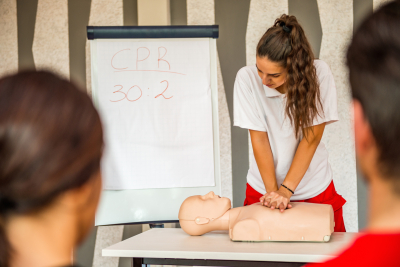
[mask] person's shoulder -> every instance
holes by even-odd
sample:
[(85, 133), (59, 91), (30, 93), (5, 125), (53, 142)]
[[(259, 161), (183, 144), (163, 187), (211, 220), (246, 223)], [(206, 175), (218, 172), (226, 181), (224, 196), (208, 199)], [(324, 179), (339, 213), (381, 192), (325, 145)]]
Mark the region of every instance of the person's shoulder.
[(319, 59), (315, 59), (314, 61), (314, 65), (316, 70), (317, 77), (319, 84), (320, 88), (321, 96), (328, 94), (329, 96), (328, 92), (334, 92), (336, 87), (335, 88), (334, 78), (329, 65), (324, 61)]
[(249, 66), (245, 66), (240, 69), (237, 74), (237, 78), (244, 79), (254, 78), (257, 74), (257, 70), (255, 65), (251, 65)]
[(255, 87), (259, 86), (259, 84), (257, 80), (258, 76), (257, 69), (255, 65), (251, 66), (246, 66), (241, 68), (238, 72), (236, 78), (235, 86), (236, 90), (246, 90), (249, 92), (253, 91)]
[(375, 234), (373, 233), (365, 234), (361, 236), (355, 241), (354, 245), (356, 245), (361, 246), (370, 244), (383, 245), (383, 246), (387, 245), (396, 244), (397, 246), (400, 245), (400, 232), (396, 233), (391, 233)]
[[(335, 258), (329, 261), (315, 265), (316, 266), (342, 266), (340, 267), (349, 266), (400, 266), (400, 259), (397, 255), (397, 251), (400, 244), (400, 232), (395, 234), (364, 234), (357, 238), (351, 245)], [(380, 256), (382, 255), (387, 255), (384, 257)], [(313, 264), (306, 266), (314, 266)]]
[[(346, 251), (341, 254), (338, 258), (342, 257), (342, 262), (347, 261), (351, 261), (355, 264), (361, 263), (360, 267), (361, 266), (400, 266), (400, 259), (397, 254), (398, 248), (400, 244), (400, 233), (388, 234), (374, 234), (368, 233), (362, 235), (356, 239), (352, 246)], [(382, 255), (387, 255), (383, 258)]]
[(331, 73), (331, 71), (329, 65), (324, 61), (319, 59), (315, 59), (314, 61), (314, 65), (316, 69), (317, 74), (318, 78), (320, 76), (326, 75)]

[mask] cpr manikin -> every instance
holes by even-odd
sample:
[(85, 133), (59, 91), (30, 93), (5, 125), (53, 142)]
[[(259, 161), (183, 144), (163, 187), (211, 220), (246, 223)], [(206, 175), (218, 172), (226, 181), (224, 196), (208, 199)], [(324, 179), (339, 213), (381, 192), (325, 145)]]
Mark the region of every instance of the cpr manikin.
[(293, 207), (282, 212), (277, 209), (273, 210), (258, 203), (248, 206), (240, 207), (231, 209), (231, 201), (227, 198), (222, 198), (211, 192), (203, 196), (198, 195), (189, 197), (182, 203), (179, 213), (179, 219), (181, 227), (184, 231), (190, 235), (201, 235), (214, 230), (229, 230), (229, 236), (232, 241), (305, 241), (328, 242), (334, 227), (334, 213), (331, 205), (307, 203), (291, 203)]

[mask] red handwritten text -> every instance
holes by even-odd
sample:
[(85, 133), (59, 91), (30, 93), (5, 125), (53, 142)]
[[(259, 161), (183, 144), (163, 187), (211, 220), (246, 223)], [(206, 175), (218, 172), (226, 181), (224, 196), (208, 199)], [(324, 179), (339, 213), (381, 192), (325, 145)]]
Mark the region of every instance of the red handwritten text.
[[(122, 85), (116, 85), (113, 87), (119, 87), (121, 88), (117, 90), (112, 93), (120, 93), (124, 95), (124, 97), (118, 100), (109, 100), (112, 102), (118, 102), (124, 100), (125, 98), (129, 101), (132, 102), (136, 101), (141, 98), (142, 94), (142, 90), (139, 86), (135, 85), (128, 89), (127, 93), (125, 93), (122, 91), (123, 87)], [(133, 100), (129, 99), (128, 95), (130, 90), (134, 88), (137, 87), (140, 91), (140, 96), (137, 98)]]
[[(118, 54), (124, 51), (131, 50), (130, 48), (120, 50), (113, 55), (111, 59), (111, 66), (114, 70), (114, 72), (158, 72), (175, 74), (182, 75), (187, 75), (176, 71), (171, 71), (171, 67), (170, 60), (165, 59), (166, 55), (167, 55), (168, 51), (166, 47), (160, 46), (159, 48), (158, 46), (157, 68), (150, 68), (148, 69), (143, 67), (139, 68), (139, 62), (143, 62), (147, 60), (155, 61), (155, 57), (148, 58), (151, 56), (151, 50), (147, 47), (138, 47), (136, 50), (136, 55), (135, 70), (134, 66), (120, 67), (118, 63), (118, 59), (122, 58)], [(149, 62), (151, 66), (155, 63)], [(124, 54), (126, 58), (127, 54)], [(168, 71), (166, 68), (168, 65)], [(132, 52), (128, 52), (128, 54)], [(146, 65), (149, 66), (149, 64)]]
[(155, 97), (156, 98), (160, 97), (158, 96), (163, 96), (165, 100), (166, 99), (169, 99), (173, 97), (174, 96), (172, 96), (168, 98), (163, 95), (168, 88), (169, 84), (168, 81), (165, 80), (159, 83), (161, 83), (166, 82), (167, 84), (167, 85), (164, 91), (160, 94)]
[[(146, 60), (150, 55), (150, 50), (146, 47), (140, 47), (137, 49), (137, 53), (136, 66), (136, 70), (138, 70), (138, 62)], [(148, 55), (144, 58), (143, 59), (139, 59), (139, 53), (140, 49), (146, 49), (148, 51)]]
[(115, 56), (119, 53), (126, 50), (131, 50), (129, 49), (125, 49), (121, 50), (114, 54), (111, 60), (111, 65), (114, 69), (121, 70), (127, 69), (129, 67), (122, 68), (118, 68), (113, 65), (113, 61)]
[[(170, 65), (168, 61), (162, 58), (164, 58), (164, 57), (167, 53), (167, 49), (164, 47), (159, 47), (158, 50), (158, 68), (160, 68), (160, 61), (163, 61), (167, 63), (168, 64), (168, 68), (170, 71)], [(160, 57), (160, 49), (164, 49), (165, 51), (163, 55), (163, 56)]]

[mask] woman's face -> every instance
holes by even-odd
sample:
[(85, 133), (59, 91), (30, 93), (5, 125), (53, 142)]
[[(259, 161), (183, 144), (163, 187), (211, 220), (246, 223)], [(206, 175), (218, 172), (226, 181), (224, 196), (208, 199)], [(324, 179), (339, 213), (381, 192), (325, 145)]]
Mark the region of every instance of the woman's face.
[(256, 65), (258, 72), (258, 74), (262, 80), (262, 82), (264, 85), (274, 89), (278, 88), (284, 84), (286, 80), (286, 69), (284, 68), (279, 64), (271, 61), (266, 57), (258, 57), (257, 55), (256, 60)]

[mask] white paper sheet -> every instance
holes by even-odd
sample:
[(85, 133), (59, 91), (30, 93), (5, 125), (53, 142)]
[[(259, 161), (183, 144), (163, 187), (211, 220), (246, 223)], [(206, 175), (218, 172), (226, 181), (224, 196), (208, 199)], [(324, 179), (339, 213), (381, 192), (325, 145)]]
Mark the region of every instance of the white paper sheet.
[(148, 40), (97, 40), (95, 75), (97, 86), (93, 91), (104, 124), (106, 145), (102, 165), (104, 188), (110, 190), (215, 186), (214, 169), (211, 96), (210, 79), (210, 51), (208, 39), (153, 39)]

